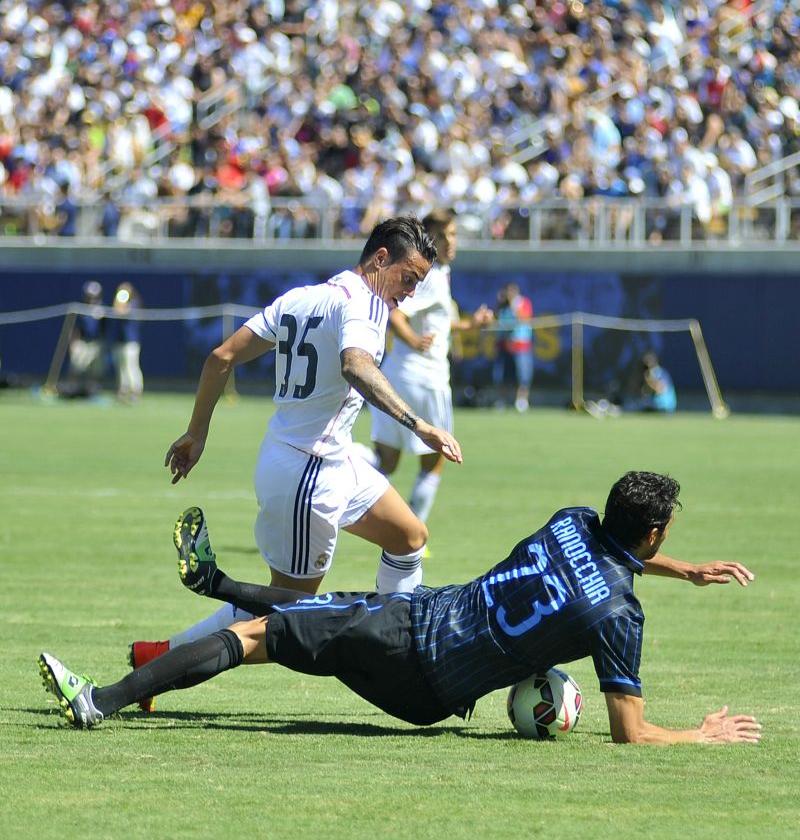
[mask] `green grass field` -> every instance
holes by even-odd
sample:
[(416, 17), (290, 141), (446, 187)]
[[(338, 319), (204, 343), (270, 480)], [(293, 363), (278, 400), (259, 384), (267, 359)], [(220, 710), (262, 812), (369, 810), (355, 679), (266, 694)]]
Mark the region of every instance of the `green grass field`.
[[(647, 615), (642, 671), (649, 720), (672, 728), (692, 725), (724, 703), (761, 718), (765, 735), (759, 747), (621, 747), (610, 744), (605, 707), (589, 660), (568, 666), (585, 691), (586, 708), (578, 730), (560, 743), (525, 742), (513, 734), (505, 714), (505, 691), (482, 699), (471, 722), (456, 720), (419, 730), (382, 715), (332, 680), (310, 678), (274, 667), (240, 668), (194, 690), (163, 696), (155, 716), (126, 711), (93, 733), (63, 729), (39, 682), (34, 660), (44, 648), (106, 683), (123, 676), (128, 642), (137, 638), (162, 638), (209, 613), (211, 604), (181, 588), (170, 533), (176, 514), (193, 502), (205, 507), (220, 564), (239, 578), (265, 580), (265, 571), (253, 545), (251, 476), (256, 450), (271, 407), (265, 398), (220, 406), (205, 456), (188, 481), (172, 488), (162, 464), (166, 447), (185, 427), (191, 404), (189, 396), (151, 396), (135, 407), (35, 403), (27, 394), (0, 397), (0, 540), (2, 655), (0, 659), (0, 823), (4, 837), (366, 837), (461, 838), (536, 836), (705, 838), (796, 837), (798, 762), (800, 752), (797, 543), (800, 461), (800, 423), (797, 419), (734, 417), (721, 423), (703, 415), (628, 417), (600, 422), (558, 411), (516, 413), (460, 412), (455, 420), (466, 463), (448, 469), (432, 519), (427, 584), (463, 581), (485, 570), (560, 506), (581, 503), (602, 506), (609, 485), (627, 468), (666, 470), (682, 481), (684, 505), (665, 548), (669, 554), (699, 562), (715, 558), (741, 559), (758, 577), (749, 588), (693, 586), (660, 578), (643, 579), (637, 589)], [(374, 578), (377, 550), (343, 534), (326, 589), (367, 589)], [(414, 464), (407, 460), (395, 481), (407, 493)], [(356, 437), (367, 440), (368, 420), (362, 416)]]

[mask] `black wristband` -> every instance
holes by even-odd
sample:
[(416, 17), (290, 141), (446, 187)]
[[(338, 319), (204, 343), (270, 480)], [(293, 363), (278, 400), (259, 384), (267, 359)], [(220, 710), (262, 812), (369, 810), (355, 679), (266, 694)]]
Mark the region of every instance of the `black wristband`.
[(399, 419), (399, 423), (405, 427), (413, 431), (415, 430), (419, 419), (409, 412), (404, 412), (402, 416)]

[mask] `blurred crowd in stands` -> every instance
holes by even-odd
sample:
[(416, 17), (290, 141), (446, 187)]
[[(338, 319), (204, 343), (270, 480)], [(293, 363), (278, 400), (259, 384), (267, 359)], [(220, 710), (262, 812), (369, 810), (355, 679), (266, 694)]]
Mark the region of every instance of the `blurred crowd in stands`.
[[(554, 198), (572, 202), (597, 196), (662, 198), (672, 206), (691, 206), (695, 224), (714, 234), (751, 171), (800, 150), (800, 2), (583, 0), (404, 0), (112, 0), (108, 2), (0, 0), (0, 204), (5, 204), (0, 232), (14, 233), (13, 198), (36, 199), (38, 228), (65, 236), (76, 235), (78, 206), (90, 202), (95, 211), (89, 234), (115, 236), (132, 223), (147, 232), (156, 200), (182, 205), (168, 211), (170, 236), (317, 236), (326, 206), (335, 209), (336, 234), (357, 236), (399, 210), (453, 206), (466, 228), (486, 226), (497, 239), (524, 235), (526, 207)], [(666, 215), (649, 233), (668, 236)]]

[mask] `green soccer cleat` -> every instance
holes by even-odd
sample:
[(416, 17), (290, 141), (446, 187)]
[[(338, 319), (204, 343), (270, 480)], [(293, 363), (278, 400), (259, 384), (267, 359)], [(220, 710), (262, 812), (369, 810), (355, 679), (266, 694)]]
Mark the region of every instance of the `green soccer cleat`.
[(191, 507), (184, 511), (175, 524), (173, 540), (179, 556), (178, 565), (179, 576), (184, 586), (199, 594), (210, 595), (214, 578), (218, 571), (213, 550), (210, 545), (207, 527), (203, 512), (199, 507)]
[(95, 684), (90, 678), (76, 674), (67, 669), (59, 660), (47, 653), (42, 653), (37, 661), (44, 688), (55, 696), (59, 703), (61, 714), (74, 728), (94, 728), (102, 723), (104, 716), (94, 705), (92, 698), (92, 689)]

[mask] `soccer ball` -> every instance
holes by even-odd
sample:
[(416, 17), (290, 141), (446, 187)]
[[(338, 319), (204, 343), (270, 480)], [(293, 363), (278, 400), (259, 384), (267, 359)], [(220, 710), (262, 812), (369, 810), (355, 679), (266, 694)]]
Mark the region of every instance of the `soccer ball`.
[(582, 693), (576, 682), (566, 673), (553, 667), (544, 674), (536, 674), (512, 686), (509, 692), (507, 703), (508, 715), (517, 732), (524, 737), (543, 740), (552, 739), (573, 730), (579, 719), (582, 708)]

